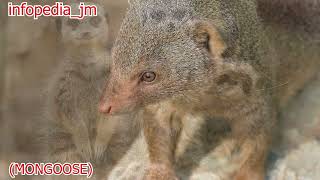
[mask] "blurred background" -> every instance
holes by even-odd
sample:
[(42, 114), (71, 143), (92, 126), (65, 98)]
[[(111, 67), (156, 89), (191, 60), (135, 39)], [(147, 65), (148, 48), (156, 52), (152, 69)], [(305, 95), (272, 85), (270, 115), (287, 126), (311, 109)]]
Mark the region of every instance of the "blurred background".
[[(45, 99), (45, 91), (48, 80), (54, 71), (60, 60), (57, 57), (58, 45), (58, 33), (56, 29), (55, 21), (53, 17), (42, 17), (37, 20), (27, 17), (7, 17), (7, 1), (1, 0), (0, 3), (0, 101), (0, 179), (2, 179), (1, 175), (6, 174), (3, 171), (7, 172), (7, 163), (14, 161), (18, 162), (23, 161), (33, 161), (37, 160), (37, 147), (33, 140), (36, 135), (38, 130), (37, 125), (46, 121), (42, 116)], [(90, 1), (103, 5), (109, 15), (110, 26), (111, 34), (108, 46), (111, 47), (119, 28), (127, 7), (127, 0), (99, 0), (97, 1)], [(29, 0), (27, 4), (41, 4), (48, 3), (52, 4), (56, 1), (35, 1)], [(15, 0), (9, 2), (21, 2)]]
[[(59, 45), (58, 40), (58, 33), (56, 29), (54, 18), (47, 17), (43, 17), (36, 20), (26, 17), (7, 17), (7, 1), (1, 0), (0, 5), (0, 113), (0, 180), (5, 179), (8, 163), (13, 161), (17, 162), (36, 161), (38, 149), (33, 140), (36, 136), (38, 130), (37, 125), (46, 121), (42, 116), (43, 109), (45, 98), (45, 90), (49, 77), (55, 72), (55, 68), (58, 64), (60, 59), (56, 58)], [(281, 140), (283, 143), (275, 149), (280, 149), (297, 146), (302, 142), (306, 142), (315, 138), (320, 140), (320, 74), (282, 114), (282, 120), (283, 134)], [(99, 4), (103, 5), (109, 14), (111, 31), (109, 47), (111, 47), (116, 36), (128, 5), (126, 0), (96, 0)], [(53, 4), (56, 1), (34, 1), (28, 0), (28, 4), (38, 4), (49, 3)]]

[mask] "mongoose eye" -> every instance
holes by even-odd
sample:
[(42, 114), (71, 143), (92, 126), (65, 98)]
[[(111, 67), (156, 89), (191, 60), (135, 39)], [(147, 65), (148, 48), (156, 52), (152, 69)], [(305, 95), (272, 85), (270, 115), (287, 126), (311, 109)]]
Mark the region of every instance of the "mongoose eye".
[(141, 77), (141, 81), (146, 82), (153, 82), (156, 78), (156, 74), (153, 72), (145, 72)]
[(90, 24), (95, 27), (98, 27), (101, 21), (102, 21), (101, 18), (102, 17), (96, 16), (94, 18), (93, 16), (90, 20)]
[(80, 21), (76, 19), (70, 19), (67, 21), (67, 25), (72, 27), (74, 30), (77, 26), (78, 28), (78, 26), (80, 23)]

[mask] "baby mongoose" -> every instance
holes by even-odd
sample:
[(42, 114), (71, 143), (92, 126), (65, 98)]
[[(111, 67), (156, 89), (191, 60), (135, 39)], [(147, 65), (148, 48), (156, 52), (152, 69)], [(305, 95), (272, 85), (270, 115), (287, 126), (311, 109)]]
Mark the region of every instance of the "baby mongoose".
[[(98, 103), (102, 93), (103, 88), (108, 80), (109, 74), (110, 56), (107, 48), (109, 24), (106, 14), (103, 8), (97, 5), (98, 9), (98, 16), (86, 17), (82, 20), (72, 19), (65, 17), (57, 21), (58, 30), (60, 31), (62, 44), (61, 55), (62, 62), (52, 78), (49, 88), (47, 114), (50, 120), (48, 125), (47, 134), (49, 154), (49, 160), (56, 162), (90, 162), (94, 165), (95, 174), (99, 178), (106, 176), (113, 166), (121, 157), (124, 154), (138, 132), (138, 121), (135, 121), (137, 113), (133, 113), (119, 116), (109, 117), (103, 117), (97, 110)], [(79, 4), (72, 4), (72, 8), (76, 8)]]
[[(305, 15), (300, 25), (281, 24), (281, 18), (292, 23), (297, 23), (299, 12), (291, 16), (285, 11), (299, 10), (300, 3), (292, 3), (288, 1), (259, 2), (252, 0), (178, 0), (166, 1), (148, 0), (132, 0), (112, 52), (112, 65), (110, 78), (106, 87), (105, 94), (99, 105), (100, 111), (108, 115), (115, 115), (144, 108), (144, 130), (149, 152), (150, 165), (144, 177), (148, 180), (169, 180), (178, 179), (174, 169), (176, 165), (175, 150), (180, 131), (187, 116), (191, 115), (213, 120), (217, 118), (222, 119), (229, 125), (231, 130), (224, 141), (229, 144), (229, 151), (239, 155), (232, 160), (240, 167), (231, 175), (232, 179), (261, 180), (265, 177), (265, 161), (271, 142), (273, 132), (277, 126), (277, 115), (279, 111), (294, 94), (320, 69), (320, 57), (319, 24), (309, 23), (319, 21), (320, 1), (312, 1), (315, 8), (301, 12), (314, 14), (314, 16)], [(276, 13), (282, 18), (269, 17), (268, 12), (276, 6), (282, 11)], [(311, 6), (305, 5), (300, 8), (306, 8)]]

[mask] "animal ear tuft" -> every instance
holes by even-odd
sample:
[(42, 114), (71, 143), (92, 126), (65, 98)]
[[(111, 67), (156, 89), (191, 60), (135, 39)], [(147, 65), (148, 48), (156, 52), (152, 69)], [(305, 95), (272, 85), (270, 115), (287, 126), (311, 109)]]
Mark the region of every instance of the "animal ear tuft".
[(205, 21), (197, 21), (192, 23), (192, 27), (191, 30), (194, 41), (201, 47), (206, 48), (212, 56), (217, 57), (222, 57), (225, 50), (227, 49), (224, 41), (217, 29), (217, 28), (210, 23)]

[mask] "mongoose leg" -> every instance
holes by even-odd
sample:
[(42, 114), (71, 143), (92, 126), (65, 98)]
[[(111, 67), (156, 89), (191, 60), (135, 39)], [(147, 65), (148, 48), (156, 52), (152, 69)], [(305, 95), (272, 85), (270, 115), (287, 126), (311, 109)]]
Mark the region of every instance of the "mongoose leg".
[(233, 180), (264, 180), (265, 174), (264, 164), (267, 151), (267, 146), (263, 143), (267, 140), (263, 140), (263, 138), (258, 138), (253, 140), (251, 139), (245, 140), (245, 141), (240, 147), (242, 152), (239, 158), (241, 165), (240, 169), (235, 172)]
[(145, 110), (144, 115), (144, 132), (148, 146), (150, 164), (144, 177), (145, 180), (174, 180), (178, 179), (175, 174), (174, 169), (174, 155), (176, 144), (177, 139), (179, 132), (178, 128), (173, 127), (175, 122), (178, 119), (175, 117), (176, 111), (167, 103), (164, 103), (150, 106)]
[[(258, 108), (255, 112), (252, 112), (248, 115), (244, 115), (243, 118), (239, 118), (233, 125), (232, 135), (235, 139), (238, 145), (239, 153), (234, 162), (240, 165), (238, 170), (235, 173), (233, 177), (234, 180), (265, 180), (265, 162), (270, 142), (270, 133), (274, 123), (265, 123), (268, 122), (276, 122), (273, 120), (271, 121), (270, 118), (273, 118), (272, 112), (267, 115), (267, 111), (262, 108)], [(260, 124), (263, 128), (259, 127)], [(254, 108), (248, 108), (251, 109), (256, 109)]]

